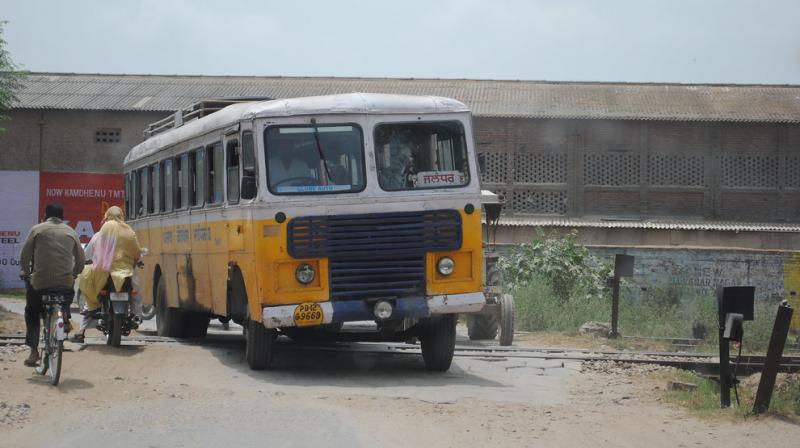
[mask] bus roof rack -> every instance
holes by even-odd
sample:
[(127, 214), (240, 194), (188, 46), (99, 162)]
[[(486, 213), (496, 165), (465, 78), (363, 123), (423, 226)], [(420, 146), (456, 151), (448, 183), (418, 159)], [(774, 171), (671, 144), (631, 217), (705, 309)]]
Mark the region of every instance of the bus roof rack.
[(186, 122), (204, 117), (220, 110), (229, 105), (248, 102), (263, 101), (267, 101), (273, 99), (268, 97), (250, 97), (246, 98), (216, 99), (209, 99), (201, 100), (193, 104), (186, 108), (181, 109), (166, 117), (153, 123), (149, 124), (143, 132), (145, 139), (149, 138), (160, 133), (182, 126)]

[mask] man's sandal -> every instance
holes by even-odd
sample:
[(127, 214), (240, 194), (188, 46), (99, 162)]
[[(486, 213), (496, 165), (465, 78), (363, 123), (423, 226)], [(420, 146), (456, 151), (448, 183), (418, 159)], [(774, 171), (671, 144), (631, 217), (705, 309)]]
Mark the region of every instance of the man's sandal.
[(75, 333), (74, 335), (69, 338), (70, 342), (77, 343), (84, 343), (85, 341), (85, 335), (80, 333)]
[(24, 360), (23, 364), (28, 367), (34, 367), (38, 366), (40, 359), (38, 352), (32, 352), (28, 358)]

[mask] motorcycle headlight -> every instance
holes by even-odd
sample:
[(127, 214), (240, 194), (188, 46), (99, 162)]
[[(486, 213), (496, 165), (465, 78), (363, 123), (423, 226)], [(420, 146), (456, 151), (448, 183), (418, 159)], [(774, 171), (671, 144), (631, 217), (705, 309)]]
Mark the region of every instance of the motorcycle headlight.
[(438, 261), (437, 266), (438, 271), (441, 275), (448, 276), (453, 273), (455, 264), (453, 260), (448, 257), (443, 257)]
[(302, 284), (306, 285), (311, 283), (315, 277), (315, 271), (311, 265), (304, 263), (298, 266), (295, 272), (296, 280)]

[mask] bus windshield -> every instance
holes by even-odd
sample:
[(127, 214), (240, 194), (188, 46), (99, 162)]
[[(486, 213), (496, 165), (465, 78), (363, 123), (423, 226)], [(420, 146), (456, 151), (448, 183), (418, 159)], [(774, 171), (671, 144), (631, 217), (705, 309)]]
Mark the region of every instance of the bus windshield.
[(382, 189), (390, 191), (456, 187), (466, 186), (470, 181), (466, 141), (462, 124), (457, 121), (438, 122), (390, 123), (375, 126), (375, 146), (379, 183)]
[(274, 194), (304, 194), (358, 192), (365, 188), (364, 174), (363, 139), (361, 129), (354, 125), (319, 125), (317, 126), (274, 126), (266, 129), (264, 138), (267, 164), (269, 190)]

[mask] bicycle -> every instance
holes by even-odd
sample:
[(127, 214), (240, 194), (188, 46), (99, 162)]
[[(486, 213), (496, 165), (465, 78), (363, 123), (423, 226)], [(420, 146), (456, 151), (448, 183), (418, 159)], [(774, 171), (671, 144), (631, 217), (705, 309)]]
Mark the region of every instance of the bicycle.
[(35, 368), (36, 374), (45, 375), (49, 370), (50, 383), (55, 386), (59, 384), (62, 363), (63, 345), (66, 335), (64, 329), (66, 313), (65, 309), (71, 301), (72, 290), (62, 289), (45, 290), (42, 296), (42, 304), (43, 308), (42, 315), (42, 335), (41, 362), (39, 366)]

